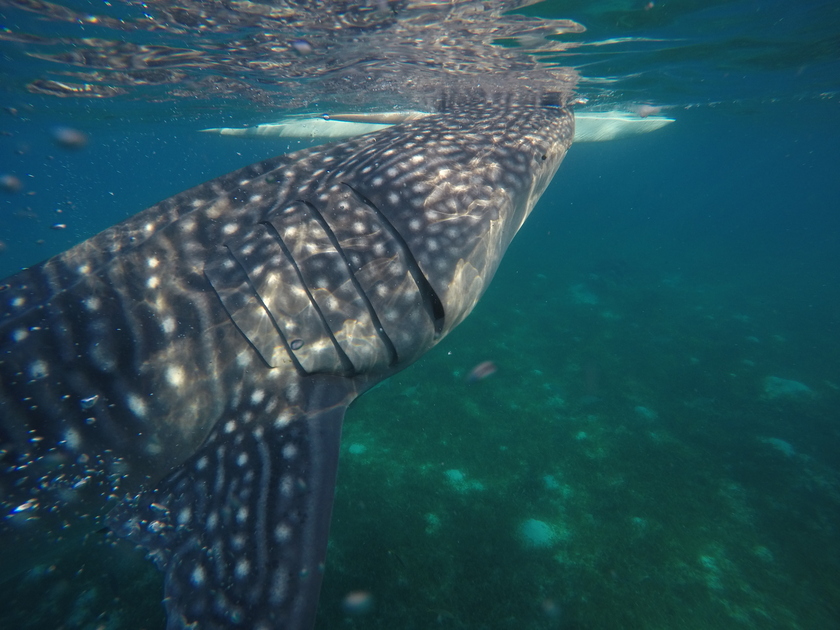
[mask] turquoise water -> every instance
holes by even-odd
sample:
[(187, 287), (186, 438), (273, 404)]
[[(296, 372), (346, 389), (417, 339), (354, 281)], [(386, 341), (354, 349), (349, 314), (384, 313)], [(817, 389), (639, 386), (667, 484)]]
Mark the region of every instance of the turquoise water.
[[(489, 292), (469, 320), (424, 359), (355, 403), (347, 420), (333, 532), (333, 549), (322, 602), (337, 601), (348, 588), (367, 588), (379, 598), (377, 611), (351, 627), (561, 628), (835, 628), (840, 618), (838, 432), (838, 259), (835, 218), (824, 215), (828, 208), (796, 202), (834, 189), (835, 105), (814, 107), (791, 128), (788, 108), (770, 108), (748, 129), (740, 116), (687, 116), (667, 132), (623, 145), (574, 147), (539, 208), (511, 249)], [(523, 545), (517, 529), (528, 519), (539, 519), (553, 529), (553, 544), (536, 550)], [(473, 385), (462, 381), (471, 365), (493, 359), (499, 372)], [(324, 606), (323, 628), (338, 623), (337, 609)], [(475, 488), (451, 483), (449, 470), (460, 470)], [(777, 378), (802, 384), (790, 391)], [(764, 152), (771, 143), (785, 159)], [(802, 146), (809, 129), (815, 140)]]
[[(675, 123), (658, 133), (608, 143), (574, 145), (554, 181), (514, 242), (487, 294), (470, 317), (431, 353), (355, 402), (347, 416), (318, 628), (829, 629), (840, 627), (840, 252), (838, 147), (840, 132), (836, 80), (808, 69), (833, 58), (805, 34), (812, 3), (783, 12), (806, 23), (785, 31), (791, 47), (771, 62), (758, 54), (743, 62), (753, 44), (727, 48), (738, 33), (705, 31), (704, 44), (717, 49), (715, 61), (697, 71), (706, 53), (653, 59), (654, 80), (630, 84), (656, 102), (674, 102)], [(0, 197), (0, 276), (54, 254), (157, 201), (216, 175), (293, 148), (275, 142), (224, 139), (197, 134), (195, 129), (220, 124), (213, 111), (184, 111), (168, 106), (137, 113), (112, 106), (112, 119), (86, 115), (86, 107), (23, 92), (7, 92), (11, 108), (2, 119), (1, 169), (21, 177), (22, 191)], [(139, 553), (93, 532), (83, 544), (67, 543), (65, 554), (3, 584), (0, 627), (163, 629), (162, 577)], [(575, 14), (576, 5), (553, 4), (560, 13), (591, 24), (598, 35), (691, 34), (691, 12), (651, 25), (632, 22), (652, 13), (615, 3), (597, 15)], [(50, 128), (68, 121), (90, 137), (86, 148), (69, 152), (53, 145)], [(374, 607), (364, 615), (346, 615), (341, 602), (353, 590), (371, 593)], [(744, 24), (746, 5), (728, 2), (714, 23)], [(464, 379), (475, 364), (491, 360), (498, 372), (473, 384)], [(680, 76), (705, 99), (674, 88), (667, 77)], [(762, 29), (780, 4), (762, 3)], [(726, 72), (726, 50), (731, 50), (737, 71)], [(625, 73), (623, 56), (608, 61)], [(523, 540), (523, 526), (540, 540)]]

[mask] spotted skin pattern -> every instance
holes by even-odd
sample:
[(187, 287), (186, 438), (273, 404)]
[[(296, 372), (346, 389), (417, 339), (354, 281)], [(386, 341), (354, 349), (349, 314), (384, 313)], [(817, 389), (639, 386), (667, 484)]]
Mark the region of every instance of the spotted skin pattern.
[(309, 628), (313, 625), (325, 556), (343, 414), (354, 397), (417, 359), (465, 318), (487, 287), (504, 252), (558, 168), (573, 138), (573, 118), (560, 98), (532, 102), (490, 98), (444, 107), (440, 113), (341, 143), (310, 149), (258, 163), (174, 196), (58, 256), (7, 279), (0, 294), (0, 506), (1, 566), (11, 567), (60, 530), (67, 541), (106, 525), (117, 535), (144, 546), (165, 575), (168, 628)]

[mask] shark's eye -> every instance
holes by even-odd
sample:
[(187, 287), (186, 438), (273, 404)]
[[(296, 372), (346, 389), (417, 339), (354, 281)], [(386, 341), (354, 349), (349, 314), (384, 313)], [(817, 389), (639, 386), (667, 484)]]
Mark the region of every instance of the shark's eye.
[(541, 158), (544, 162), (547, 158), (547, 155), (543, 154)]

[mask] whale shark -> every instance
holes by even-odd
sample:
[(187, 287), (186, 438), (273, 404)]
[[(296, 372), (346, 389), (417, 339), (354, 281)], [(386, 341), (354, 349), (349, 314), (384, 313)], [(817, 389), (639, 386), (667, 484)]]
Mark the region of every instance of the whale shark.
[(446, 101), (434, 112), (364, 135), (262, 161), (173, 196), (58, 255), (0, 282), (0, 535), (0, 566), (8, 568), (48, 540), (71, 540), (98, 531), (142, 547), (163, 572), (167, 628), (311, 629), (324, 570), (343, 417), (352, 400), (419, 358), (465, 319), (487, 288), (507, 248), (556, 173), (574, 138), (574, 120), (566, 94), (548, 92), (521, 98), (502, 93)]

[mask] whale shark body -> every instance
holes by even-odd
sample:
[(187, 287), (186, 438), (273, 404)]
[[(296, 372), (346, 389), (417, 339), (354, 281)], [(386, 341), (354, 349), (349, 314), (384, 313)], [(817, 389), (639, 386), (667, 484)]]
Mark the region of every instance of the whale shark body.
[(5, 280), (0, 291), (0, 508), (0, 565), (8, 567), (47, 537), (69, 539), (106, 527), (115, 535), (142, 546), (165, 574), (167, 628), (299, 629), (313, 626), (324, 563), (344, 410), (358, 395), (411, 363), (436, 344), (468, 315), (487, 287), (507, 247), (556, 172), (574, 137), (574, 119), (561, 95), (545, 95), (519, 102), (510, 97), (476, 99), (366, 135), (260, 162), (171, 197), (57, 256)]

